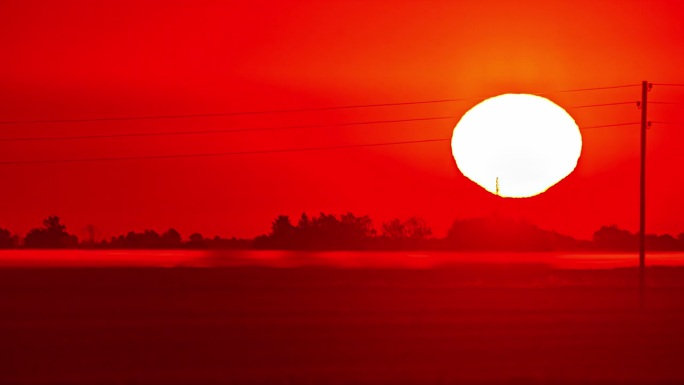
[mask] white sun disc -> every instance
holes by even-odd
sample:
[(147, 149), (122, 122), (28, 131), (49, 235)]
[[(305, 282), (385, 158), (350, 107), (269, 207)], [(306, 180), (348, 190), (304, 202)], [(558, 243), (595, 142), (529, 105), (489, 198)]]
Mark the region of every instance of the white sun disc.
[(452, 138), (452, 152), (459, 170), (468, 178), (490, 192), (499, 196), (521, 198), (535, 196), (545, 191), (570, 174), (576, 167), (582, 148), (582, 138), (577, 125), (572, 117), (562, 108), (548, 99), (538, 96), (526, 94), (504, 94), (485, 100), (466, 112), (455, 127)]

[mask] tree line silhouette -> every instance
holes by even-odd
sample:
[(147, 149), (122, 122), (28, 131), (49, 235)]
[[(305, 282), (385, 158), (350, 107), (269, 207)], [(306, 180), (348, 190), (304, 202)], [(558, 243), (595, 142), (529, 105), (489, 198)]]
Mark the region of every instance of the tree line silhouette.
[[(395, 219), (382, 223), (378, 230), (369, 216), (357, 216), (351, 213), (339, 215), (321, 213), (317, 216), (309, 216), (305, 212), (294, 223), (289, 216), (281, 215), (275, 218), (268, 233), (249, 239), (206, 237), (196, 232), (185, 238), (176, 230), (171, 228), (161, 233), (149, 229), (141, 232), (132, 232), (95, 242), (93, 225), (88, 227), (89, 239), (82, 241), (68, 232), (66, 227), (56, 215), (44, 219), (41, 227), (33, 228), (22, 238), (6, 229), (0, 227), (0, 249), (28, 248), (35, 249), (95, 248), (110, 249), (269, 249), (296, 250), (421, 250), (508, 251), (580, 251), (584, 250), (607, 251), (638, 251), (638, 235), (615, 226), (603, 226), (594, 233), (591, 240), (580, 240), (552, 231), (542, 229), (525, 221), (494, 217), (455, 220), (444, 238), (432, 237), (432, 230), (422, 218)], [(677, 236), (648, 234), (646, 240), (648, 249), (654, 251), (684, 251), (684, 232)]]

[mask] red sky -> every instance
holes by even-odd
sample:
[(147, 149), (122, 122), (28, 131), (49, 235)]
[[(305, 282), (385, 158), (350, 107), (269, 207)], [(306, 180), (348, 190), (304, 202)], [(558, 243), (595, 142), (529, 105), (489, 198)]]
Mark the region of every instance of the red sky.
[[(684, 83), (684, 3), (677, 1), (335, 1), (99, 1), (5, 1), (0, 6), (0, 121), (187, 114), (337, 106), (487, 96), (508, 92), (533, 92), (638, 83), (645, 79), (657, 83)], [(272, 218), (281, 213), (298, 216), (302, 211), (369, 214), (378, 222), (396, 216), (422, 215), (442, 236), (453, 219), (502, 213), (579, 237), (589, 237), (600, 225), (614, 223), (635, 231), (638, 225), (638, 126), (583, 130), (584, 149), (576, 172), (543, 195), (525, 200), (498, 200), (458, 173), (448, 142), (316, 152), (101, 162), (0, 165), (0, 226), (23, 233), (51, 214), (61, 215), (72, 232), (82, 237), (85, 224), (95, 224), (101, 236), (148, 228), (163, 230), (173, 225), (184, 234), (198, 230), (206, 235), (253, 236), (267, 231)], [(264, 132), (64, 141), (0, 142), (0, 161), (132, 156), (273, 149), (449, 137), (457, 119), (448, 121), (302, 129)], [(461, 116), (475, 102), (191, 119), (2, 125), (0, 138), (261, 127), (393, 119), (446, 115)], [(684, 188), (684, 126), (655, 125), (649, 132), (648, 231), (677, 233), (684, 230), (682, 195)], [(582, 126), (638, 121), (640, 113), (634, 105), (568, 110)], [(562, 106), (639, 100), (641, 90), (634, 88), (547, 96)], [(650, 106), (650, 120), (684, 122), (684, 106), (656, 105)], [(684, 103), (684, 88), (653, 87), (650, 100)]]

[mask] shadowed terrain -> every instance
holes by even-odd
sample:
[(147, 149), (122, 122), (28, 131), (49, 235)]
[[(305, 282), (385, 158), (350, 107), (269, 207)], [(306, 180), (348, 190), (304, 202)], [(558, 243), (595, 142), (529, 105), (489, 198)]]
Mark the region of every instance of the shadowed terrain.
[(501, 265), (460, 265), (447, 268), (427, 269), (344, 269), (305, 267), (280, 269), (262, 267), (198, 268), (116, 268), (0, 269), (0, 383), (30, 384), (78, 383), (129, 384), (243, 383), (247, 384), (450, 383), (460, 380), (475, 383), (674, 383), (684, 381), (684, 368), (680, 361), (684, 347), (684, 268), (650, 268), (646, 308), (640, 311), (636, 269), (560, 270), (533, 264)]

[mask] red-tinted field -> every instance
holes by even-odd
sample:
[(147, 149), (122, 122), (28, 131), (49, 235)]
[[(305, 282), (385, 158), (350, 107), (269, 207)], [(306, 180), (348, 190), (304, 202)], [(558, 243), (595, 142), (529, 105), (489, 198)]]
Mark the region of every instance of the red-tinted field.
[(168, 383), (327, 384), (417, 384), (469, 382), (474, 383), (682, 383), (684, 375), (684, 268), (650, 268), (645, 310), (640, 311), (636, 269), (562, 270), (537, 265), (463, 264), (448, 268), (426, 269), (346, 269), (303, 267), (286, 269), (247, 267), (200, 269), (120, 268), (0, 269), (0, 383), (54, 384), (75, 383), (122, 384)]

